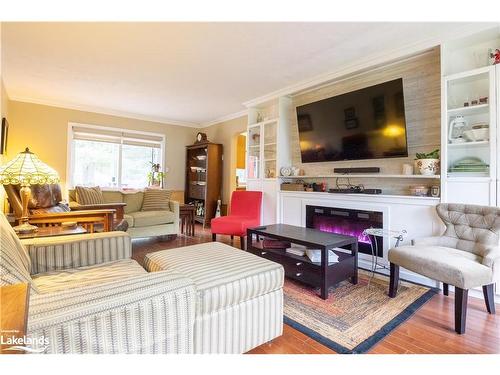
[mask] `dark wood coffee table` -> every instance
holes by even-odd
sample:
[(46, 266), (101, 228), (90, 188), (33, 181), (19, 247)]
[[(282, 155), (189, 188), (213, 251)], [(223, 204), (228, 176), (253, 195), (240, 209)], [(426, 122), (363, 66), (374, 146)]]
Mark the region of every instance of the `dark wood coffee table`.
[[(357, 237), (323, 232), (318, 230), (282, 224), (271, 225), (247, 229), (247, 251), (283, 265), (287, 277), (297, 280), (312, 286), (321, 288), (321, 299), (327, 299), (329, 287), (349, 278), (354, 285), (358, 283), (358, 242)], [(314, 263), (306, 256), (302, 256), (286, 253), (286, 249), (263, 249), (261, 237), (270, 238), (293, 243), (316, 249), (321, 249), (321, 263)], [(338, 262), (328, 263), (328, 251), (332, 249), (339, 257)], [(335, 247), (349, 250), (348, 252), (333, 250)]]

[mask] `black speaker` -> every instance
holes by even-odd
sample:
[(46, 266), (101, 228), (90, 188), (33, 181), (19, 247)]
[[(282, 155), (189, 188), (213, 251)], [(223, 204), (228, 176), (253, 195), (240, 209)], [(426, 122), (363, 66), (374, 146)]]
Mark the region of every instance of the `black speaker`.
[(377, 188), (373, 189), (364, 189), (363, 192), (365, 194), (382, 194), (382, 190), (380, 189), (376, 189)]
[(355, 168), (334, 168), (334, 173), (342, 174), (371, 173), (380, 173), (380, 168), (378, 167), (359, 167)]

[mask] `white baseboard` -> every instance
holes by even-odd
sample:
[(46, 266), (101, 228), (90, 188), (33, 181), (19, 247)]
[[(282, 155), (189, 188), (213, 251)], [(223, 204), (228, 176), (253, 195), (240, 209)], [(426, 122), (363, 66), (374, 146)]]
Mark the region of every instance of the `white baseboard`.
[[(442, 285), (441, 283), (405, 269), (401, 267), (400, 272), (400, 277), (401, 279), (431, 287), (436, 287), (442, 290)], [(359, 267), (370, 271), (372, 266), (371, 261), (364, 259), (363, 260), (361, 256), (358, 260)], [(469, 296), (475, 298), (484, 299), (482, 289), (478, 288), (469, 290)], [(382, 274), (389, 275), (389, 268), (377, 268), (377, 272)], [(495, 294), (495, 303), (500, 303), (500, 288), (497, 288), (497, 294)], [(449, 290), (454, 292), (454, 287), (450, 285)]]

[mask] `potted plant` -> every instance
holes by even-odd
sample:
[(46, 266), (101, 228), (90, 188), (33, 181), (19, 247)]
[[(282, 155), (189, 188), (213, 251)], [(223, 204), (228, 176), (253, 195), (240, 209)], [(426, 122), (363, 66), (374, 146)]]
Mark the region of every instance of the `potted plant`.
[(415, 169), (420, 172), (421, 175), (434, 175), (439, 172), (440, 168), (440, 153), (439, 148), (428, 153), (417, 153), (415, 161)]
[(163, 183), (164, 173), (160, 171), (160, 165), (159, 163), (157, 164), (150, 162), (151, 166), (151, 171), (149, 172), (147, 176), (148, 178), (148, 182), (149, 186), (154, 187), (162, 187)]

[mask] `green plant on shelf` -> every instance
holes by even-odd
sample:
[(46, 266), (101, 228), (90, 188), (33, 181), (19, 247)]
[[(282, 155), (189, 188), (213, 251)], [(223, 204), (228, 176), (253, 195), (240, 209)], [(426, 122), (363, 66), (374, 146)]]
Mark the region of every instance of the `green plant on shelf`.
[(428, 153), (416, 153), (416, 157), (415, 160), (426, 159), (439, 159), (440, 157), (440, 150), (438, 149), (436, 149)]

